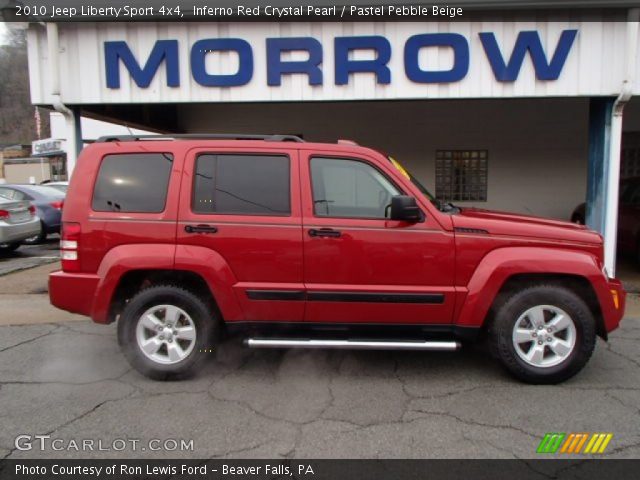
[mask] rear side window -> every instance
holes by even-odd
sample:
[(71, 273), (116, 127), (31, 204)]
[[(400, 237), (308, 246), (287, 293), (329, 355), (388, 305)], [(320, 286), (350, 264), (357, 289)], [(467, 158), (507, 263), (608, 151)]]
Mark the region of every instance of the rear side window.
[(143, 213), (158, 213), (164, 211), (170, 175), (173, 162), (173, 155), (164, 153), (146, 153), (144, 154), (128, 154), (108, 155), (103, 158), (98, 175), (94, 191), (92, 206), (94, 211), (134, 212)]
[(205, 154), (197, 157), (192, 210), (197, 213), (286, 216), (290, 214), (290, 167), (289, 158), (283, 155)]

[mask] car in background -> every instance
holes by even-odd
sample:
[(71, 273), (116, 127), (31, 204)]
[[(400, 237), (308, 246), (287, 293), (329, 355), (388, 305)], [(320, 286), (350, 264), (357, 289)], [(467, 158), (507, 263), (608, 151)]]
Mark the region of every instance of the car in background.
[(47, 182), (42, 182), (41, 185), (54, 188), (66, 194), (68, 189), (69, 183), (68, 181), (45, 181)]
[(40, 219), (41, 224), (41, 228), (38, 234), (26, 239), (23, 243), (30, 244), (35, 244), (43, 242), (46, 238), (48, 234), (59, 233), (61, 224), (62, 209), (64, 204), (65, 194), (59, 190), (47, 185), (36, 185), (6, 184), (0, 186), (0, 196), (15, 201), (29, 201), (35, 206), (37, 214)]
[(40, 220), (36, 215), (36, 208), (27, 201), (15, 201), (0, 197), (0, 253), (8, 252), (16, 250), (21, 244), (23, 240), (40, 234), (41, 226)]
[[(640, 265), (640, 177), (633, 177), (621, 180), (619, 192), (618, 228), (617, 237), (617, 246), (619, 253), (630, 256)], [(586, 216), (586, 204), (582, 202), (573, 212), (571, 216), (571, 221), (583, 225), (585, 224)]]
[(586, 203), (582, 203), (576, 207), (572, 213), (571, 218), (571, 222), (581, 225), (585, 225), (586, 221)]

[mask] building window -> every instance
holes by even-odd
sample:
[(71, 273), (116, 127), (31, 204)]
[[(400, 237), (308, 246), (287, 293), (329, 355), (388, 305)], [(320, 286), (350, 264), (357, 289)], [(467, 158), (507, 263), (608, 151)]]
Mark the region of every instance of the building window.
[(193, 202), (193, 212), (204, 214), (225, 214), (286, 216), (291, 214), (290, 197), (290, 165), (289, 158), (283, 155), (217, 154), (204, 154), (197, 157)]
[(488, 150), (436, 150), (436, 196), (439, 201), (487, 201)]
[(621, 156), (621, 170), (620, 175), (622, 179), (640, 176), (640, 148), (636, 147), (626, 147), (622, 149)]

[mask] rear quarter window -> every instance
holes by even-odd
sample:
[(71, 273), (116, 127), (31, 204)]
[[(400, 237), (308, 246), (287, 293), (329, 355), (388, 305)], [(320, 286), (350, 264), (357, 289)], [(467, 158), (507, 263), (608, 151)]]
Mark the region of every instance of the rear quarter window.
[(166, 153), (145, 153), (141, 154), (118, 154), (105, 156), (101, 163), (93, 194), (92, 207), (93, 211), (144, 213), (161, 213), (165, 208), (167, 193), (173, 161), (173, 155)]

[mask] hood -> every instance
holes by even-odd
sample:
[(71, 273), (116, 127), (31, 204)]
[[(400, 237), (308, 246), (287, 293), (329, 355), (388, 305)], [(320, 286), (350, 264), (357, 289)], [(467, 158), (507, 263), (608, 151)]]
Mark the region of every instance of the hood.
[(472, 208), (462, 208), (460, 213), (452, 216), (455, 229), (462, 230), (466, 229), (475, 230), (483, 230), (492, 235), (503, 235), (529, 237), (549, 240), (568, 241), (595, 244), (602, 244), (602, 237), (596, 232), (588, 229), (584, 226), (565, 221), (551, 219), (529, 215), (525, 215)]

